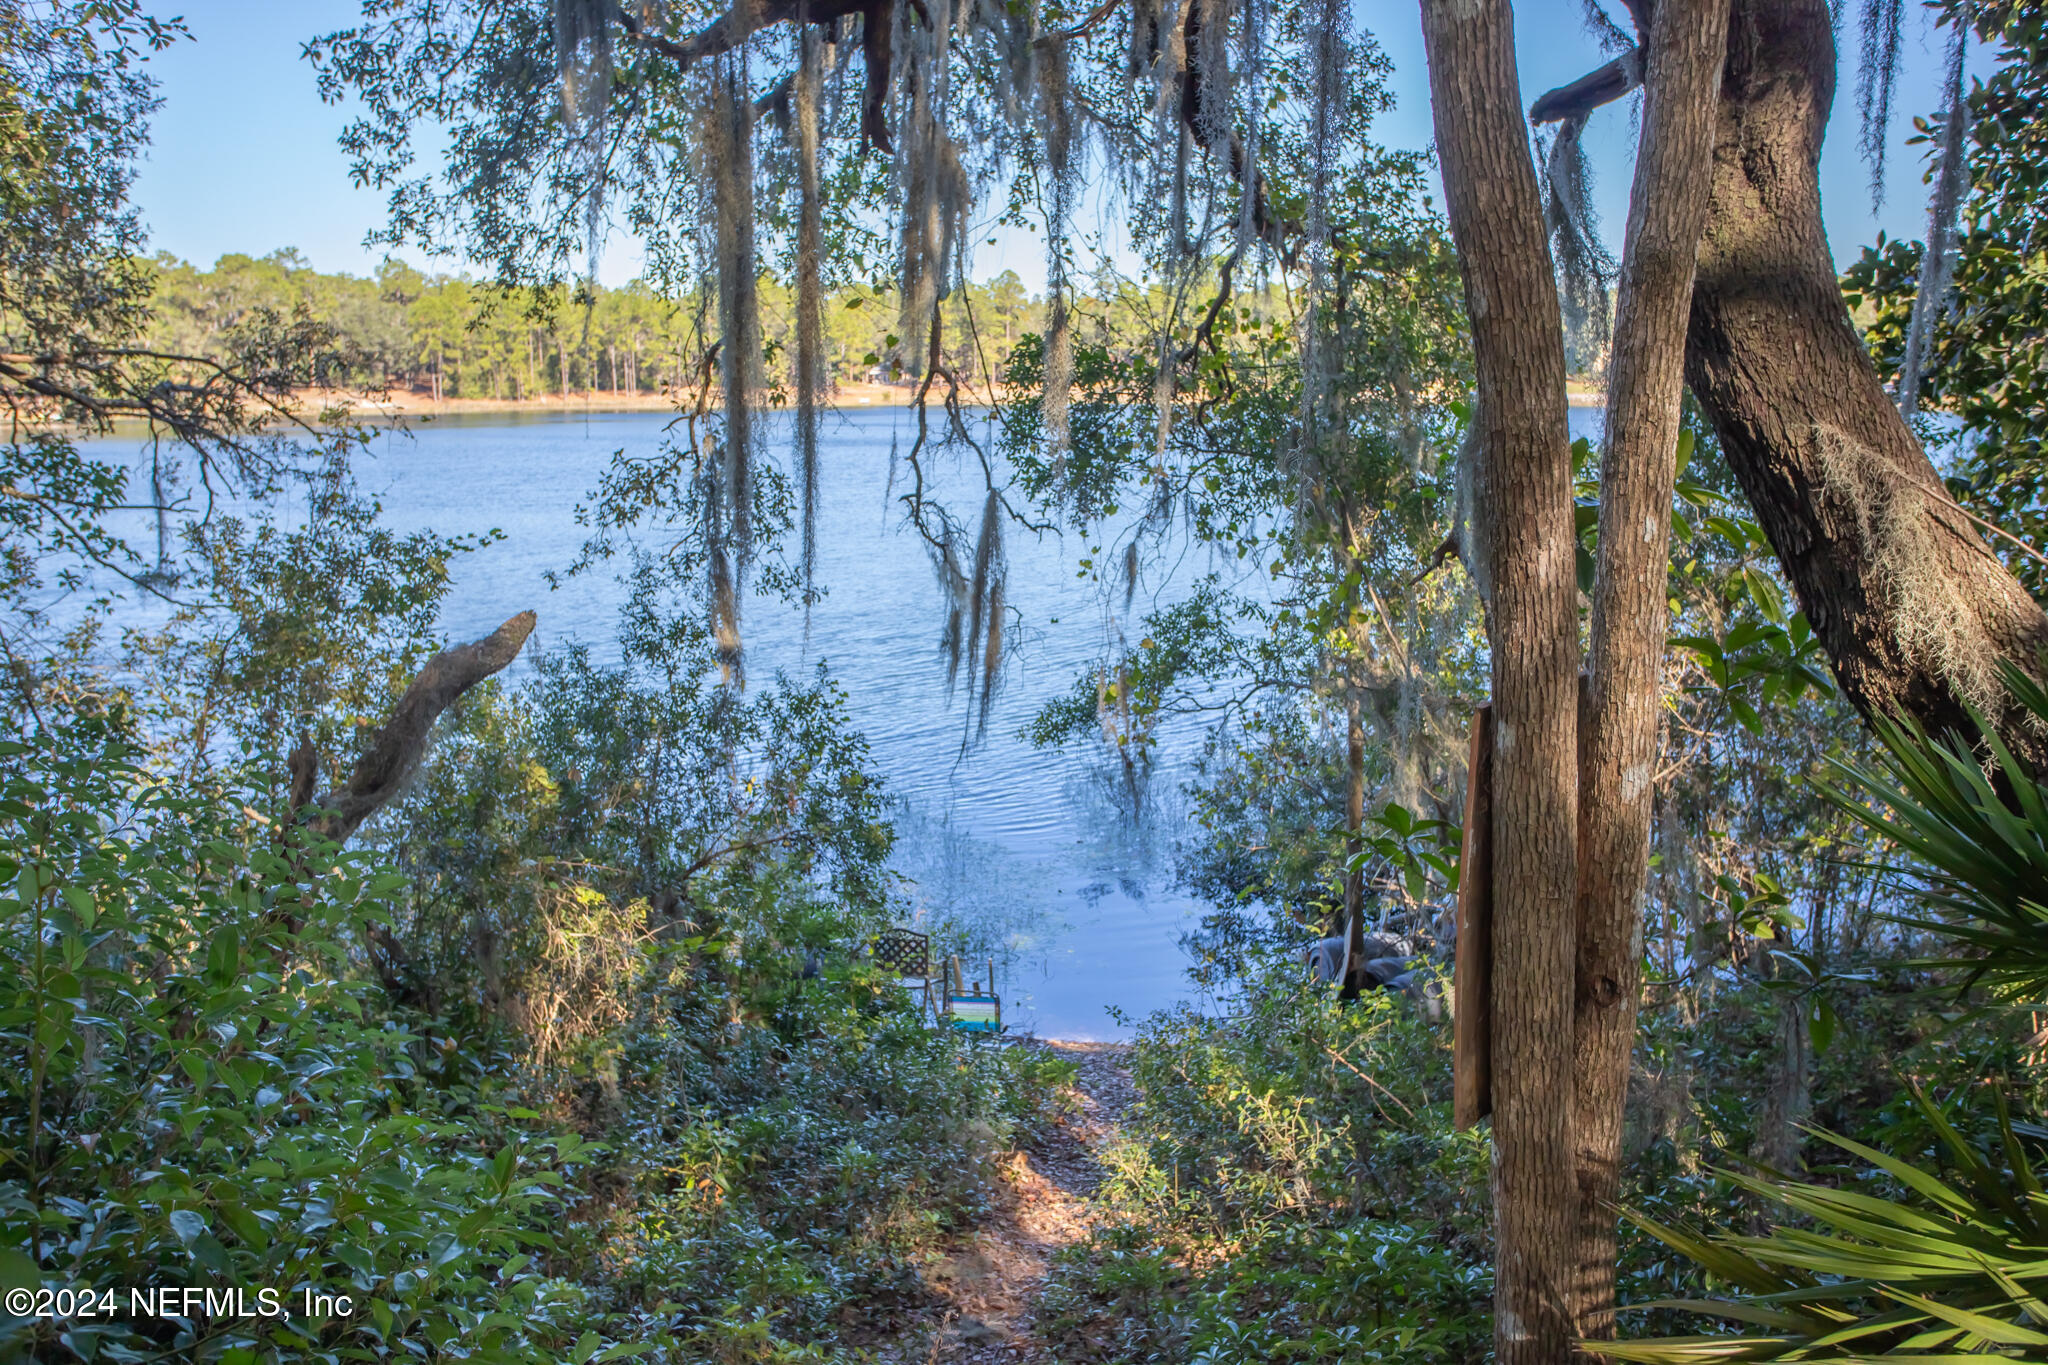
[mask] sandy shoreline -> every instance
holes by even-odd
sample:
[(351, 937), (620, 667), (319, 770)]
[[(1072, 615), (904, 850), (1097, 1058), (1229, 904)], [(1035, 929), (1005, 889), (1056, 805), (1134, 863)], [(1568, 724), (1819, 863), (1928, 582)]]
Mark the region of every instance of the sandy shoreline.
[[(386, 394), (308, 392), (301, 397), (308, 408), (344, 406), (359, 418), (386, 415), (418, 419), (447, 416), (561, 413), (673, 412), (678, 410), (674, 394), (599, 390), (562, 396), (546, 395), (524, 399), (446, 398), (437, 402), (430, 394), (397, 390)], [(828, 403), (839, 408), (910, 406), (918, 393), (915, 385), (842, 384), (826, 398)], [(975, 390), (971, 402), (983, 406), (990, 400), (987, 390)], [(942, 400), (943, 392), (935, 385), (932, 396), (934, 403)]]
[[(446, 398), (436, 403), (430, 394), (395, 391), (384, 395), (355, 393), (308, 393), (302, 396), (309, 410), (342, 405), (359, 418), (386, 416), (426, 421), (441, 416), (476, 416), (563, 413), (677, 412), (673, 395), (602, 390), (564, 396), (547, 395), (525, 399)], [(910, 407), (919, 391), (915, 385), (843, 384), (826, 399), (831, 406), (842, 409), (865, 407)], [(1574, 407), (1600, 407), (1605, 394), (1595, 386), (1574, 384), (1568, 388), (1568, 403)], [(971, 406), (986, 406), (991, 398), (987, 390), (975, 390), (971, 398), (964, 396)], [(931, 400), (938, 402), (943, 397), (935, 387)], [(1008, 395), (999, 389), (994, 396), (1005, 399)]]

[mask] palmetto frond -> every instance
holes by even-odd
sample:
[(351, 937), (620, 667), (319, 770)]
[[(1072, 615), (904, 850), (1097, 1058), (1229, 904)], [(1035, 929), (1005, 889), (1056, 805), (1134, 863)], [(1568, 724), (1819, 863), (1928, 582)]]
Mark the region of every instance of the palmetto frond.
[(2048, 1196), (2009, 1116), (1999, 1107), (2000, 1153), (1986, 1158), (1949, 1124), (1938, 1106), (1919, 1096), (1921, 1111), (1942, 1138), (1946, 1163), (1941, 1176), (1846, 1138), (1820, 1135), (1870, 1165), (1868, 1184), (1890, 1186), (1884, 1193), (1765, 1177), (1736, 1176), (1738, 1183), (1811, 1225), (1781, 1228), (1765, 1236), (1705, 1237), (1630, 1214), (1631, 1220), (1740, 1292), (1727, 1299), (1665, 1301), (1634, 1306), (1688, 1311), (1744, 1326), (1735, 1334), (1605, 1343), (1597, 1348), (1615, 1360), (1667, 1365), (1715, 1361), (1960, 1361), (1986, 1358), (2048, 1360)]
[[(2048, 1361), (2048, 1198), (2021, 1135), (2041, 1135), (2013, 1122), (2002, 1101), (1997, 1102), (1997, 1152), (1988, 1158), (1956, 1131), (1938, 1106), (1916, 1092), (1916, 1101), (1944, 1148), (1940, 1165), (1918, 1165), (1839, 1136), (1821, 1136), (1869, 1165), (1862, 1180), (1838, 1187), (1763, 1175), (1732, 1178), (1785, 1212), (1788, 1224), (1767, 1235), (1708, 1237), (1629, 1214), (1633, 1221), (1734, 1289), (1727, 1299), (1670, 1301), (1637, 1307), (1674, 1309), (1741, 1326), (1735, 1333), (1599, 1344), (1610, 1358), (1656, 1365), (1733, 1361), (1955, 1361), (2000, 1358)], [(2048, 998), (2048, 789), (1983, 725), (1982, 753), (1961, 738), (1931, 737), (1909, 721), (1876, 726), (1888, 754), (1881, 768), (1839, 764), (1828, 798), (1917, 862), (1930, 914), (1901, 922), (1952, 942), (1957, 952), (1919, 965), (1961, 969), (1964, 989), (1980, 985), (2005, 1004), (2036, 1004)], [(2048, 690), (2008, 665), (2003, 680), (2014, 698), (2048, 727)]]
[[(1939, 934), (1962, 950), (1956, 956), (1919, 965), (1962, 967), (1966, 985), (1982, 984), (2003, 1004), (2032, 1004), (2048, 999), (2048, 789), (1984, 726), (1986, 762), (1960, 738), (1931, 738), (1912, 722), (1880, 722), (1876, 729), (1889, 754), (1883, 769), (1837, 764), (1841, 783), (1826, 793), (1838, 806), (1894, 842), (1926, 869), (1930, 918), (1904, 920), (1908, 926)], [(2013, 696), (2044, 726), (2048, 726), (2048, 690), (2008, 665), (2003, 679)]]

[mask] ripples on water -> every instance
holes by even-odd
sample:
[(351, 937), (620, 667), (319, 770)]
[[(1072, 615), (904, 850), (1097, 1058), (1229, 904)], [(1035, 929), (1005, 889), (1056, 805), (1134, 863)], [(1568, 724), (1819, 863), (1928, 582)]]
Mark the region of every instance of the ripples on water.
[[(1179, 940), (1202, 908), (1172, 885), (1172, 846), (1185, 817), (1178, 786), (1199, 735), (1193, 726), (1164, 727), (1144, 820), (1135, 825), (1114, 801), (1099, 749), (1083, 742), (1064, 752), (1037, 750), (1017, 734), (1040, 705), (1063, 692), (1103, 650), (1106, 608), (1099, 588), (1076, 575), (1081, 542), (1008, 531), (1006, 601), (1022, 618), (984, 741), (962, 752), (969, 717), (960, 697), (949, 698), (938, 648), (939, 595), (922, 546), (887, 493), (892, 440), (909, 443), (911, 415), (896, 409), (837, 414), (823, 423), (817, 577), (828, 595), (813, 611), (807, 644), (799, 611), (753, 596), (742, 608), (749, 674), (757, 679), (823, 659), (848, 695), (850, 711), (899, 804), (897, 868), (914, 882), (910, 900), (920, 916), (959, 922), (978, 938), (975, 959), (996, 951), (1007, 1018), (1052, 1037), (1121, 1037), (1107, 1006), (1139, 1018), (1188, 994)], [(450, 638), (473, 639), (527, 606), (538, 611), (537, 647), (584, 642), (601, 662), (617, 660), (616, 612), (624, 593), (604, 568), (550, 591), (543, 575), (572, 561), (585, 534), (572, 515), (615, 450), (649, 455), (662, 440), (667, 414), (628, 413), (431, 421), (380, 443), (358, 474), (396, 529), (459, 533), (503, 529), (505, 540), (457, 560), (441, 620)], [(980, 502), (980, 469), (944, 455), (927, 467), (939, 500), (970, 520)], [(1131, 619), (1176, 599), (1204, 566), (1183, 563), (1173, 583), (1141, 582)], [(531, 645), (512, 677), (533, 668)]]
[[(1006, 602), (1023, 619), (983, 741), (962, 751), (969, 716), (959, 698), (949, 698), (938, 648), (939, 597), (922, 545), (887, 492), (892, 441), (909, 442), (911, 413), (879, 408), (832, 415), (821, 430), (818, 579), (828, 595), (814, 608), (807, 642), (800, 611), (750, 596), (742, 618), (751, 676), (827, 662), (898, 804), (896, 868), (910, 879), (914, 913), (963, 925), (976, 938), (975, 959), (995, 952), (1007, 1020), (1048, 1036), (1105, 1040), (1128, 1032), (1109, 1011), (1136, 1019), (1192, 994), (1179, 941), (1204, 908), (1172, 884), (1172, 847), (1189, 829), (1181, 786), (1201, 733), (1186, 721), (1162, 724), (1143, 819), (1134, 823), (1106, 755), (1086, 742), (1062, 752), (1035, 749), (1017, 733), (1034, 712), (1103, 654), (1111, 603), (1076, 570), (1088, 547), (1078, 539), (1008, 532)], [(410, 434), (382, 437), (356, 471), (393, 529), (455, 535), (502, 529), (504, 540), (456, 560), (440, 626), (455, 641), (478, 638), (521, 609), (536, 609), (540, 627), (508, 677), (529, 676), (539, 651), (578, 641), (603, 663), (618, 660), (617, 611), (625, 593), (605, 566), (550, 590), (546, 575), (573, 562), (586, 534), (574, 516), (614, 453), (654, 454), (670, 420), (668, 413), (555, 413), (415, 421)], [(958, 515), (972, 517), (982, 492), (980, 470), (943, 455), (927, 465), (928, 485)], [(1142, 577), (1128, 620), (1179, 599), (1211, 565), (1195, 556), (1173, 556), (1171, 578)], [(1574, 408), (1574, 432), (1597, 425), (1597, 414)], [(1238, 588), (1263, 593), (1256, 569)], [(773, 423), (764, 447), (779, 450)]]

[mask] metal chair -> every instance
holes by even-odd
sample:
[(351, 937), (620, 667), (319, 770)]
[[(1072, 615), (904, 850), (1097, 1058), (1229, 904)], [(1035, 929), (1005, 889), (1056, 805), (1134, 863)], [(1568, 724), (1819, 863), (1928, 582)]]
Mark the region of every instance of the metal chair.
[(936, 1019), (939, 1012), (939, 984), (935, 981), (938, 971), (932, 957), (929, 936), (908, 929), (891, 928), (876, 936), (872, 946), (872, 958), (876, 965), (895, 974), (906, 988), (921, 995), (920, 1012), (930, 1010)]

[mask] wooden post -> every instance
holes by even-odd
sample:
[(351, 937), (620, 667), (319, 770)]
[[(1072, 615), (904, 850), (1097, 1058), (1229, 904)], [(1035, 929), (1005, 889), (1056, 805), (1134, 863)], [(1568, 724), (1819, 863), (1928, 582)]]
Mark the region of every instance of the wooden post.
[(1492, 707), (1482, 704), (1473, 718), (1467, 798), (1461, 850), (1454, 974), (1454, 1125), (1460, 1129), (1470, 1128), (1492, 1112), (1491, 1062), (1492, 928), (1491, 847)]

